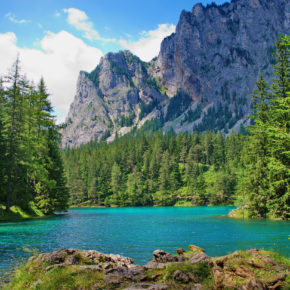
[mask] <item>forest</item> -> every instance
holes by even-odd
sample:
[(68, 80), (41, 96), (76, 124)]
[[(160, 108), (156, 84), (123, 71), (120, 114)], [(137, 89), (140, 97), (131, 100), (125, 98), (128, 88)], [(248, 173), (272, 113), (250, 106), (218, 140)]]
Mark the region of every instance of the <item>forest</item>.
[(286, 34), (276, 44), (274, 78), (271, 84), (267, 84), (261, 75), (256, 83), (257, 87), (252, 96), (252, 108), (251, 125), (247, 127), (248, 134), (236, 134), (232, 131), (230, 135), (226, 136), (221, 132), (215, 132), (207, 131), (203, 133), (187, 132), (177, 134), (158, 131), (154, 133), (141, 133), (137, 139), (132, 132), (117, 139), (110, 144), (93, 142), (74, 149), (66, 149), (63, 153), (64, 163), (72, 205), (127, 206), (212, 205), (236, 205), (246, 207), (250, 217), (275, 218), (288, 219), (290, 211), (289, 204), (289, 159), (290, 155), (289, 114), (290, 106), (289, 69), (289, 54), (290, 38)]
[(10, 72), (0, 79), (0, 202), (1, 208), (8, 212), (14, 206), (18, 206), (24, 210), (29, 210), (35, 208), (45, 215), (53, 213), (56, 210), (63, 210), (67, 208), (68, 200), (69, 196), (66, 184), (59, 145), (60, 138), (59, 129), (55, 122), (53, 114), (53, 110), (49, 100), (45, 84), (42, 78), (37, 86), (30, 82), (26, 78), (21, 72), (19, 59), (17, 59)]
[(78, 148), (60, 150), (60, 127), (56, 125), (44, 80), (42, 78), (37, 86), (27, 80), (21, 73), (18, 59), (8, 74), (0, 79), (0, 203), (8, 213), (12, 206), (17, 205), (24, 209), (34, 206), (45, 214), (50, 214), (57, 210), (66, 210), (68, 205), (129, 206), (162, 206), (235, 205), (247, 208), (250, 217), (289, 219), (289, 175), (290, 151), (289, 114), (290, 110), (289, 81), (289, 36), (285, 35), (276, 43), (274, 80), (269, 84), (260, 76), (257, 82), (257, 87), (252, 96), (252, 108), (251, 125), (246, 128), (249, 134), (236, 134), (232, 131), (229, 135), (219, 132), (185, 132), (177, 134), (153, 129), (149, 131), (136, 130), (122, 137), (118, 137), (110, 144), (103, 142), (91, 142)]

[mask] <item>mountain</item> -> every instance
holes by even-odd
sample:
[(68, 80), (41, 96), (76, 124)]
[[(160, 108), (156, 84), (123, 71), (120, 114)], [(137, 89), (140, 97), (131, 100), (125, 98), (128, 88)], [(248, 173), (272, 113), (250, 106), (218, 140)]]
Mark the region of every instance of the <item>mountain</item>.
[(128, 51), (108, 54), (102, 58), (98, 66), (91, 73), (81, 72), (78, 79), (76, 96), (71, 106), (62, 131), (62, 147), (78, 146), (93, 140), (103, 140), (112, 141), (116, 135), (123, 135), (136, 127), (140, 128), (150, 119), (164, 130), (185, 131), (222, 130), (226, 133), (230, 128), (238, 129), (247, 122), (246, 116), (251, 112), (250, 96), (260, 73), (268, 81), (272, 73), (274, 43), (281, 33), (290, 33), (290, 2), (282, 0), (233, 0), (220, 6), (213, 3), (205, 7), (201, 4), (195, 5), (191, 12), (182, 11), (175, 33), (164, 39), (158, 56), (147, 64)]

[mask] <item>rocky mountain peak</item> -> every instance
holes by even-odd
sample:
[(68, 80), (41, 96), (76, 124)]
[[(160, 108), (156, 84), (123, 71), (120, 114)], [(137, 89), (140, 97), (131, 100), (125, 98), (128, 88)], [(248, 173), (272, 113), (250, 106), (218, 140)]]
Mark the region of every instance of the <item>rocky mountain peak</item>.
[(273, 75), (273, 50), (280, 33), (290, 33), (290, 2), (283, 0), (233, 0), (222, 5), (211, 4), (206, 6), (197, 3), (191, 11), (182, 11), (175, 32), (162, 41), (159, 56), (150, 62), (145, 63), (128, 51), (122, 51), (118, 53), (109, 53), (101, 59), (100, 63), (92, 73), (81, 72), (75, 98), (63, 129), (62, 146), (77, 146), (92, 140), (112, 140), (116, 134), (122, 135), (136, 127), (141, 127), (147, 120), (157, 120), (163, 130), (187, 131), (220, 130), (227, 132), (232, 128), (236, 130), (246, 122), (246, 116), (250, 114), (251, 108), (250, 96), (260, 73), (267, 81)]

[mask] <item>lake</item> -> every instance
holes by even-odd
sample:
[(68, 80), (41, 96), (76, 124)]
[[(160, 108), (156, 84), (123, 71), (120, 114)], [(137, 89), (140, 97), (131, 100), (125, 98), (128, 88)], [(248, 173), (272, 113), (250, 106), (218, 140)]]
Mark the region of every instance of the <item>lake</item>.
[(165, 207), (136, 207), (134, 208), (107, 208), (71, 209), (67, 213), (51, 218), (4, 223), (0, 223), (0, 279), (5, 277), (4, 273), (10, 270), (12, 266), (29, 257), (33, 249), (43, 252), (53, 251), (62, 248), (74, 248), (86, 250), (92, 249), (107, 253), (119, 254), (133, 258), (137, 264), (144, 264), (151, 259), (154, 249), (161, 249), (173, 253), (180, 247), (187, 249), (187, 245), (194, 244), (204, 248), (207, 254), (211, 256), (221, 256), (239, 249), (246, 249), (254, 247), (263, 248), (277, 251), (290, 257), (289, 246), (290, 223), (286, 221), (246, 220), (237, 220), (224, 217), (234, 207), (193, 207), (187, 208)]

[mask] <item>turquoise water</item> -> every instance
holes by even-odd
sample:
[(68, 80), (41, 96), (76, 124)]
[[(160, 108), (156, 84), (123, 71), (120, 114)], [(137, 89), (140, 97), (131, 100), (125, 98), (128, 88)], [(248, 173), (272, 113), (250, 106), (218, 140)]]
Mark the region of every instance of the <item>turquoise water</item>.
[(150, 260), (155, 249), (162, 249), (172, 253), (181, 247), (186, 249), (188, 244), (195, 244), (205, 249), (207, 254), (213, 256), (224, 255), (238, 249), (245, 249), (256, 247), (274, 250), (290, 257), (288, 239), (290, 222), (268, 221), (247, 221), (230, 219), (222, 216), (226, 214), (233, 208), (229, 207), (203, 207), (183, 208), (165, 207), (155, 208), (144, 208), (112, 208), (72, 209), (66, 214), (51, 218), (7, 223), (0, 223), (0, 277), (15, 264), (31, 255), (26, 249), (36, 249), (42, 252), (51, 251), (62, 248), (94, 249), (106, 253), (117, 253), (133, 258), (136, 263), (143, 264)]

